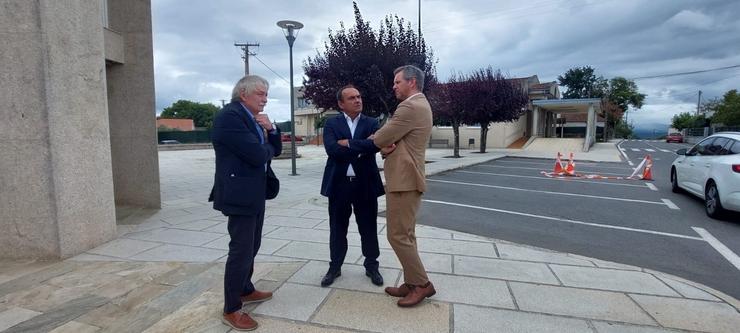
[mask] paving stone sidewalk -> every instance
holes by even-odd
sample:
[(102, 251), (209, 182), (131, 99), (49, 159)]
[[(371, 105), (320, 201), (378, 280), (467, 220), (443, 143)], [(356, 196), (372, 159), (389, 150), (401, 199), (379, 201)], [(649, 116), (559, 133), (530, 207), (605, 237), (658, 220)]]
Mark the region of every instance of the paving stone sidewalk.
[[(290, 176), (290, 160), (277, 160), (272, 164), (282, 183), (279, 197), (268, 202), (262, 245), (254, 275), (258, 288), (276, 291), (273, 300), (246, 308), (261, 324), (256, 332), (694, 332), (737, 332), (740, 325), (740, 301), (701, 285), (657, 272), (581, 256), (559, 253), (453, 231), (420, 225), (416, 228), (421, 256), (439, 293), (415, 308), (401, 309), (365, 276), (356, 224), (350, 226), (348, 254), (340, 276), (330, 288), (320, 288), (320, 281), (329, 264), (327, 200), (318, 195), (325, 158), (322, 147), (301, 146), (297, 176)], [(160, 151), (163, 206), (161, 210), (118, 209), (119, 238), (71, 259), (58, 262), (0, 262), (0, 332), (229, 332), (229, 328), (220, 322), (223, 294), (223, 270), (228, 241), (224, 218), (205, 201), (212, 183), (214, 159), (212, 150)], [(481, 155), (464, 151), (462, 160), (446, 158), (450, 150), (432, 149), (428, 151), (427, 173), (435, 173), (505, 156), (511, 152), (502, 149)], [(385, 220), (379, 217), (380, 265), (387, 285), (397, 285), (402, 277), (400, 266), (385, 237)]]

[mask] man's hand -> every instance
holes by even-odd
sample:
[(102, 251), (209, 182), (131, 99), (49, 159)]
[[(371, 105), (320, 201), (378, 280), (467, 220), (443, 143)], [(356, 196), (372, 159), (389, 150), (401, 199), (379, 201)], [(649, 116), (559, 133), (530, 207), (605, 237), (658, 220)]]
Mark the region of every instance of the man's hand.
[(255, 119), (259, 125), (268, 131), (271, 131), (273, 128), (272, 124), (267, 114), (261, 113), (256, 115), (255, 114)]
[(340, 139), (342, 140), (338, 140), (337, 143), (341, 146), (345, 147), (349, 147), (349, 140), (347, 139)]
[(382, 156), (384, 157), (392, 153), (396, 148), (396, 144), (391, 144), (391, 145), (380, 149), (381, 155)]

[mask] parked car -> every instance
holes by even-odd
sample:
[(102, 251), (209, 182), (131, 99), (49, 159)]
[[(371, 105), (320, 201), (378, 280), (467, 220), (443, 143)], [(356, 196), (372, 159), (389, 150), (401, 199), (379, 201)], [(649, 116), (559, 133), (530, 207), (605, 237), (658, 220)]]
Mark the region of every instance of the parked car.
[(674, 142), (678, 143), (682, 143), (684, 142), (683, 135), (680, 133), (670, 133), (666, 138), (666, 142), (669, 143)]
[(176, 140), (162, 140), (158, 143), (161, 144), (180, 144), (180, 142)]
[(723, 132), (709, 136), (695, 145), (690, 149), (683, 148), (676, 152), (679, 156), (673, 161), (670, 174), (673, 192), (677, 193), (684, 190), (700, 198), (704, 199), (706, 214), (711, 217), (716, 218), (724, 215), (726, 210), (740, 212), (740, 132)]
[[(291, 140), (290, 134), (282, 134), (281, 137), (281, 141), (284, 142), (290, 142)], [(295, 137), (295, 141), (297, 142), (301, 142), (303, 141), (303, 137), (299, 135), (296, 135)]]

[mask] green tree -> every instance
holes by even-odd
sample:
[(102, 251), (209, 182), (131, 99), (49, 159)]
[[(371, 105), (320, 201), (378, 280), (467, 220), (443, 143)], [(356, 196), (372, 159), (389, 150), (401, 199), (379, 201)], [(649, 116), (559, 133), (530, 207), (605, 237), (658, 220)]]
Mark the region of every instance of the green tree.
[(712, 122), (721, 124), (725, 126), (736, 126), (740, 125), (740, 96), (737, 91), (734, 89), (725, 93), (722, 99), (715, 107), (715, 113), (712, 119)]
[(192, 119), (196, 127), (202, 127), (211, 128), (213, 124), (213, 120), (216, 113), (219, 109), (218, 107), (210, 103), (201, 103), (185, 100), (179, 100), (168, 107), (165, 108), (160, 115), (163, 118)]
[(646, 95), (639, 93), (636, 83), (623, 77), (615, 77), (610, 79), (606, 97), (612, 102), (622, 109), (623, 112), (627, 112), (629, 105), (637, 109), (642, 107)]
[(688, 128), (696, 128), (705, 127), (707, 120), (703, 114), (697, 115), (690, 112), (683, 112), (673, 116), (671, 126), (679, 131)]
[(277, 128), (283, 133), (292, 133), (292, 123), (289, 121), (283, 121), (285, 122), (280, 122), (276, 123)]
[(395, 67), (411, 64), (423, 70), (426, 74), (428, 82), (432, 81), (434, 74), (434, 64), (432, 52), (427, 50), (423, 37), (417, 35), (414, 29), (402, 19), (396, 16), (387, 16), (377, 32), (371, 28), (369, 22), (363, 20), (356, 2), (354, 4), (355, 26), (347, 31), (342, 22), (337, 32), (330, 31), (323, 55), (318, 52), (316, 56), (305, 61), (303, 66), (306, 77), (303, 83), (305, 87), (305, 95), (317, 108), (336, 109), (337, 105), (335, 94), (338, 89), (348, 84), (356, 86), (363, 96), (363, 113), (369, 116), (376, 117), (382, 114), (390, 114), (396, 107), (398, 103), (392, 90)]
[(642, 108), (646, 95), (639, 93), (637, 85), (634, 81), (621, 77), (616, 77), (609, 80), (609, 85), (606, 92), (605, 107), (602, 114), (605, 118), (606, 122), (606, 129), (604, 132), (604, 141), (608, 140), (608, 128), (616, 128), (616, 125), (622, 121), (622, 117), (628, 110), (630, 106), (637, 109)]
[(316, 119), (316, 120), (314, 124), (314, 129), (318, 131), (319, 130), (323, 129), (325, 123), (329, 116), (325, 115), (323, 115)]
[(559, 85), (567, 87), (567, 91), (563, 94), (563, 98), (600, 98), (606, 95), (609, 85), (607, 80), (601, 76), (596, 76), (593, 68), (589, 66), (571, 68), (562, 75), (558, 76)]
[(622, 121), (622, 122), (617, 123), (615, 129), (615, 137), (620, 138), (632, 138), (634, 134), (633, 133), (634, 128), (632, 125)]

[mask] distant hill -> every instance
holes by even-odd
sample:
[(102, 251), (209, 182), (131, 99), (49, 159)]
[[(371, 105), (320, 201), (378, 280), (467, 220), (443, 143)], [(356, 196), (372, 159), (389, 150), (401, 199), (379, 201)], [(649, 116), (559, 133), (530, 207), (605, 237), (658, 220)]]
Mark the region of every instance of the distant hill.
[(635, 124), (633, 132), (636, 138), (645, 139), (655, 139), (660, 138), (666, 135), (668, 131), (669, 125), (663, 124), (653, 123), (651, 124)]

